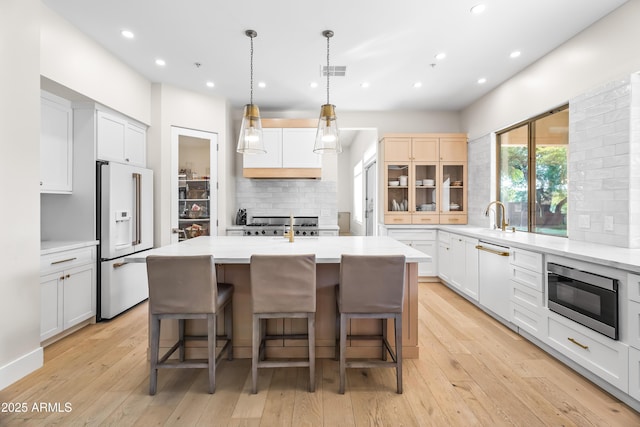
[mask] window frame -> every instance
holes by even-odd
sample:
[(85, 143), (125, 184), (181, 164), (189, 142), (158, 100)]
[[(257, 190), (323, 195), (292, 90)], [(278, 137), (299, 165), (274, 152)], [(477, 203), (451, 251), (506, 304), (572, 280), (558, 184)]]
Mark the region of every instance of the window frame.
[[(566, 110), (569, 112), (569, 103), (559, 106), (540, 114), (514, 124), (495, 132), (496, 137), (495, 152), (496, 165), (495, 188), (496, 199), (501, 201), (502, 192), (501, 183), (501, 139), (502, 135), (521, 127), (527, 125), (527, 204), (527, 228), (526, 232), (545, 235), (568, 238), (568, 226), (566, 229), (566, 235), (561, 236), (550, 233), (543, 233), (535, 230), (534, 220), (536, 211), (536, 179), (537, 163), (536, 165), (535, 123), (539, 120)], [(569, 187), (568, 178), (567, 179), (567, 188)], [(566, 166), (568, 170), (568, 158)], [(569, 144), (567, 141), (567, 150)]]

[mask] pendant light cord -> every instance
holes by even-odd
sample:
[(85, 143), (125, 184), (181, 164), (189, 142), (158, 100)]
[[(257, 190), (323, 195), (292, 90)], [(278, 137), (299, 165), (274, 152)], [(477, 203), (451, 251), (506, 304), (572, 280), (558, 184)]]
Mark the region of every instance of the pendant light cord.
[(327, 35), (326, 40), (327, 38), (327, 71), (326, 69), (327, 77), (327, 104), (330, 104), (329, 99), (330, 89), (329, 91), (330, 81), (330, 66), (329, 68), (330, 60), (330, 50), (329, 46), (330, 42), (330, 36)]
[(253, 104), (253, 55), (254, 51), (253, 42), (253, 36), (250, 36), (250, 104)]

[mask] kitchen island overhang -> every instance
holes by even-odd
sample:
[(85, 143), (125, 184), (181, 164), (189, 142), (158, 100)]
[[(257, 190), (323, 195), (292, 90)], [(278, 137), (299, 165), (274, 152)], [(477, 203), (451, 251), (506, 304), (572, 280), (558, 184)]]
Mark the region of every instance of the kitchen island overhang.
[[(406, 259), (405, 294), (403, 313), (403, 358), (417, 358), (419, 354), (418, 339), (418, 263), (430, 261), (429, 256), (392, 238), (384, 236), (329, 236), (296, 238), (293, 243), (282, 237), (203, 236), (151, 250), (141, 254), (133, 254), (125, 258), (125, 262), (145, 262), (148, 255), (214, 255), (219, 282), (232, 283), (235, 287), (233, 302), (233, 333), (234, 357), (250, 358), (252, 341), (251, 288), (249, 269), (251, 255), (258, 254), (282, 255), (315, 254), (317, 266), (316, 355), (322, 358), (333, 358), (335, 351), (335, 321), (336, 311), (335, 286), (339, 282), (340, 261), (342, 254), (359, 255), (404, 255)], [(305, 342), (297, 340), (270, 341), (267, 350), (267, 357), (305, 357), (307, 350)], [(273, 319), (267, 323), (267, 333), (303, 333), (306, 329), (306, 322), (299, 319)], [(381, 353), (379, 341), (352, 341), (347, 350), (350, 357), (379, 357)], [(381, 321), (369, 319), (358, 319), (350, 324), (348, 333), (361, 334), (375, 334), (381, 332)], [(162, 327), (161, 348), (168, 348), (174, 343), (177, 336), (177, 322), (166, 322)], [(187, 350), (188, 357), (206, 358), (206, 342), (197, 342)], [(188, 333), (203, 334), (206, 329), (203, 322), (192, 321), (187, 327)], [(393, 339), (392, 328), (389, 328), (389, 339)]]

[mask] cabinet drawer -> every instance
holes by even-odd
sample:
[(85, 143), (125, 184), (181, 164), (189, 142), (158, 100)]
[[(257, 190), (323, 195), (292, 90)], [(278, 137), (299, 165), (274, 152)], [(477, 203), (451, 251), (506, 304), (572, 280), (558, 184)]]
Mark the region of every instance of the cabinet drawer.
[(411, 216), (408, 214), (385, 214), (384, 216), (384, 220), (385, 224), (411, 224)]
[(60, 271), (77, 266), (94, 263), (95, 261), (95, 247), (86, 247), (88, 248), (83, 248), (60, 252), (41, 256), (40, 273), (43, 275), (56, 271)]
[(467, 215), (465, 214), (458, 214), (452, 215), (454, 214), (450, 215), (440, 215), (440, 224), (466, 224), (467, 222)]
[(541, 273), (531, 271), (521, 267), (516, 266), (512, 264), (510, 266), (510, 277), (512, 281), (519, 283), (532, 289), (539, 292), (543, 292), (543, 277)]
[(640, 302), (640, 275), (628, 274), (627, 282), (629, 291), (628, 292), (628, 298), (633, 301)]
[(532, 271), (537, 272), (542, 274), (543, 271), (542, 254), (523, 250), (516, 248), (512, 248), (510, 258), (510, 264), (521, 267)]
[(513, 300), (510, 303), (510, 321), (527, 332), (538, 338), (543, 340), (546, 334), (546, 323), (541, 310), (531, 310), (530, 307), (523, 305)]
[(511, 300), (520, 304), (528, 307), (533, 310), (537, 310), (544, 306), (544, 302), (543, 293), (532, 288), (517, 281), (511, 280)]
[(449, 246), (451, 237), (451, 234), (447, 232), (438, 230), (438, 242), (441, 243), (446, 244), (446, 246)]
[(415, 224), (437, 224), (439, 223), (439, 219), (438, 215), (433, 215), (429, 216), (423, 215), (412, 215), (412, 223)]
[(629, 347), (621, 342), (611, 340), (589, 329), (549, 311), (548, 324), (547, 343), (553, 348), (624, 392), (628, 392), (628, 367)]
[(429, 230), (407, 229), (388, 229), (388, 236), (398, 240), (410, 241), (419, 240), (436, 240), (436, 230)]
[(627, 341), (630, 345), (640, 349), (640, 303), (633, 301), (628, 301), (628, 307), (627, 316), (628, 332)]

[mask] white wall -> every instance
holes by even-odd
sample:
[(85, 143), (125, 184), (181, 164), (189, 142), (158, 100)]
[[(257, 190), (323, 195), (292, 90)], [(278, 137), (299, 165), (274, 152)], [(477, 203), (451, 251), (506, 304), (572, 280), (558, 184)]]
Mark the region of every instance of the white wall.
[(150, 124), (150, 96), (151, 82), (127, 66), (100, 45), (86, 36), (43, 4), (42, 11), (40, 71), (42, 75), (87, 97), (146, 124)]
[[(232, 164), (228, 152), (236, 153), (233, 141), (228, 140), (227, 121), (228, 104), (225, 100), (188, 91), (167, 84), (153, 84), (151, 94), (152, 117), (148, 137), (147, 158), (149, 167), (154, 170), (154, 241), (156, 247), (171, 243), (171, 176), (176, 173), (171, 167), (171, 126), (175, 126), (210, 132), (217, 133), (219, 146), (217, 175), (220, 181), (217, 206), (219, 222), (218, 235), (226, 234), (225, 225), (233, 218), (235, 205), (234, 197), (235, 187), (232, 177), (232, 173), (226, 166)], [(212, 173), (212, 179), (216, 176)]]
[[(470, 149), (474, 146), (486, 147), (490, 142), (489, 134), (519, 121), (529, 118), (563, 104), (592, 90), (617, 80), (628, 79), (630, 75), (640, 69), (640, 51), (637, 44), (640, 39), (640, 0), (631, 0), (621, 7), (553, 51), (461, 112), (462, 128), (469, 134)], [(490, 200), (489, 193), (483, 192), (469, 198), (469, 224), (489, 224), (489, 220), (476, 218)], [(491, 166), (491, 160), (483, 156), (469, 155), (469, 180), (475, 179), (474, 171), (487, 171)], [(567, 222), (577, 221), (575, 213), (571, 211)], [(632, 229), (637, 220), (631, 218), (629, 225)], [(489, 185), (494, 185), (494, 174)], [(483, 174), (480, 178), (484, 181), (487, 177)]]
[(630, 74), (640, 69), (640, 51), (637, 44), (640, 39), (640, 1), (631, 0), (575, 37), (518, 74), (470, 106), (464, 109), (461, 114), (462, 129), (469, 134), (469, 139), (475, 139), (563, 104), (582, 93), (602, 84), (620, 77), (625, 78)]
[[(349, 161), (347, 181), (341, 182), (340, 185), (351, 188), (350, 194), (349, 207), (348, 211), (351, 212), (351, 233), (354, 235), (366, 235), (366, 224), (364, 216), (364, 210), (366, 206), (364, 199), (366, 196), (366, 179), (365, 162), (371, 159), (365, 159), (365, 155), (376, 151), (378, 144), (378, 133), (374, 130), (360, 130), (357, 134), (352, 143), (349, 152)], [(355, 221), (355, 213), (353, 208), (354, 204), (354, 196), (355, 192), (353, 188), (354, 183), (353, 174), (354, 168), (360, 162), (362, 162), (362, 187), (361, 191), (363, 212), (361, 212), (362, 222)]]
[(0, 50), (3, 64), (0, 68), (0, 161), (0, 199), (3, 207), (0, 211), (0, 221), (3, 225), (2, 236), (2, 252), (0, 256), (0, 344), (0, 390), (42, 365), (42, 349), (40, 345), (40, 309), (39, 260), (40, 250), (39, 165), (40, 139), (39, 14), (40, 0), (3, 0), (0, 4)]

